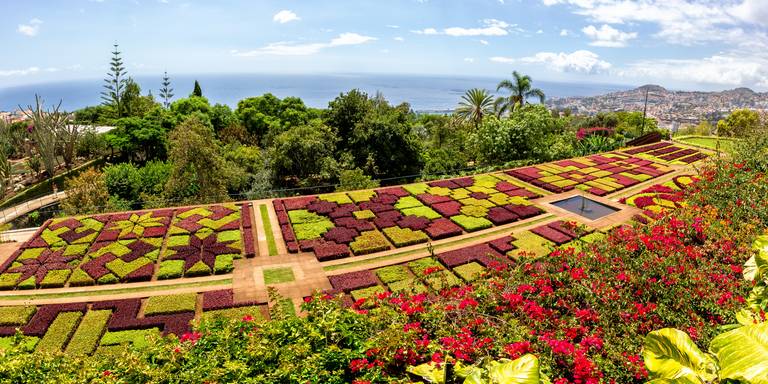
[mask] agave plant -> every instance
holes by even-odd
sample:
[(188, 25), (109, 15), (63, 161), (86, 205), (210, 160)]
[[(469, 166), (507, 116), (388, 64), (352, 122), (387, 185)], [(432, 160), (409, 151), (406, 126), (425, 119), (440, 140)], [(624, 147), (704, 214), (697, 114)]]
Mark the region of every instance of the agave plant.
[(515, 360), (501, 359), (497, 361), (490, 361), (473, 365), (465, 365), (459, 362), (454, 365), (430, 363), (408, 367), (407, 371), (429, 383), (442, 384), (462, 383), (467, 384), (550, 384), (549, 379), (540, 370), (539, 361), (533, 354), (527, 354)]

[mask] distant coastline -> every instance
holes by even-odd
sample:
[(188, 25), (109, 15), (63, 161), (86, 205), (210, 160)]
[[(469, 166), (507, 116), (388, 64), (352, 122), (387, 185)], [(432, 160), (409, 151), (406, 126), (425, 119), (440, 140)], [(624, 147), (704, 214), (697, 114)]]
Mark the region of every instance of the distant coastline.
[[(207, 74), (198, 76), (190, 75), (173, 76), (171, 80), (177, 98), (184, 97), (190, 93), (195, 79), (200, 81), (205, 96), (213, 103), (226, 104), (236, 108), (236, 102), (244, 98), (270, 92), (281, 98), (290, 96), (299, 97), (310, 107), (324, 107), (340, 93), (356, 88), (372, 94), (380, 91), (392, 103), (409, 102), (415, 111), (438, 113), (452, 110), (467, 89), (478, 87), (494, 91), (501, 78), (491, 77), (464, 77), (404, 75), (266, 75), (258, 74), (216, 75)], [(34, 100), (34, 94), (38, 93), (50, 104), (63, 100), (62, 109), (75, 110), (86, 106), (99, 104), (103, 81), (99, 79), (88, 79), (17, 86), (0, 89), (0, 111), (9, 111), (17, 109), (19, 105), (25, 106)], [(634, 86), (623, 85), (550, 82), (537, 80), (536, 84), (550, 97), (587, 97), (630, 89)], [(151, 91), (156, 96), (160, 87), (160, 77), (136, 76), (135, 80), (141, 85), (143, 94)]]

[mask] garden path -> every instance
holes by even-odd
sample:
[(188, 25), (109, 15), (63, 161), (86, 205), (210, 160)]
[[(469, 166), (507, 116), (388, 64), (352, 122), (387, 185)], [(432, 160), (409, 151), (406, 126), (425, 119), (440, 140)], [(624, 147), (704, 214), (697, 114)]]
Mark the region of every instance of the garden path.
[(5, 209), (0, 212), (0, 224), (6, 223), (35, 210), (60, 201), (66, 197), (66, 191), (60, 191), (32, 200)]

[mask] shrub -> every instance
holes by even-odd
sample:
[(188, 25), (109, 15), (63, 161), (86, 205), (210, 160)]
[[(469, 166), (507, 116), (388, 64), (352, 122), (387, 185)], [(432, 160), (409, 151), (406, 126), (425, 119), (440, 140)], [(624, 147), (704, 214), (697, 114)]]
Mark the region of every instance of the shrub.
[(178, 278), (182, 276), (185, 262), (182, 260), (166, 260), (161, 262), (157, 275), (157, 278), (161, 280), (166, 279), (171, 279)]
[(353, 272), (337, 275), (333, 275), (328, 277), (329, 280), (334, 289), (347, 292), (349, 291), (373, 286), (379, 284), (373, 272), (366, 270), (363, 271)]
[(149, 329), (114, 331), (109, 331), (105, 333), (100, 342), (100, 346), (123, 346), (130, 345), (136, 348), (144, 348), (150, 346), (149, 342), (161, 336), (161, 331), (157, 328), (151, 328)]
[(147, 316), (173, 314), (184, 312), (194, 312), (196, 307), (197, 299), (197, 293), (189, 293), (189, 294), (155, 296), (148, 297), (144, 311), (144, 315)]
[(233, 264), (233, 260), (240, 255), (230, 254), (225, 254), (221, 255), (217, 255), (214, 264), (214, 274), (225, 274), (231, 272), (234, 268)]
[(425, 242), (429, 240), (428, 236), (423, 231), (415, 231), (407, 228), (393, 227), (383, 229), (384, 233), (391, 242), (397, 247), (402, 247)]
[(468, 232), (471, 232), (492, 227), (494, 225), (490, 221), (482, 217), (474, 217), (463, 215), (452, 216), (451, 219), (452, 220), (463, 228)]
[(107, 326), (107, 322), (111, 316), (112, 311), (108, 310), (92, 310), (87, 312), (66, 348), (65, 352), (68, 354), (81, 355), (89, 355), (95, 350)]
[(25, 325), (35, 313), (37, 309), (35, 306), (11, 306), (7, 307), (0, 307), (0, 326), (10, 326)]
[(485, 268), (476, 262), (471, 262), (454, 268), (453, 271), (463, 279), (469, 282), (473, 281), (481, 275)]
[(374, 297), (378, 294), (387, 291), (381, 286), (377, 285), (372, 287), (356, 290), (351, 292), (352, 298), (357, 301), (357, 300), (366, 299)]
[(402, 265), (394, 265), (377, 269), (375, 272), (378, 277), (383, 283), (387, 284), (398, 281), (401, 281), (409, 278), (410, 276), (406, 267)]
[(200, 320), (203, 322), (210, 322), (217, 319), (240, 320), (247, 316), (251, 316), (254, 321), (263, 321), (264, 319), (259, 306), (245, 306), (241, 307), (204, 311), (201, 316)]
[(188, 277), (206, 276), (212, 273), (211, 269), (206, 263), (202, 261), (198, 261), (185, 271), (185, 276)]
[(420, 207), (407, 208), (401, 210), (402, 214), (408, 216), (414, 216), (423, 217), (430, 220), (437, 219), (443, 216), (436, 212), (432, 209), (426, 206), (418, 206)]
[(357, 236), (354, 241), (350, 243), (350, 248), (355, 255), (362, 255), (386, 250), (390, 248), (389, 244), (385, 238), (380, 232), (374, 230), (372, 231), (366, 231)]
[(428, 269), (433, 269), (442, 270), (446, 268), (433, 258), (428, 257), (409, 262), (407, 265), (413, 272), (417, 277), (422, 277)]
[(73, 287), (95, 285), (95, 280), (82, 269), (78, 268), (73, 271), (69, 280), (69, 285)]
[(45, 334), (38, 344), (36, 351), (39, 352), (60, 352), (67, 342), (74, 331), (83, 315), (82, 312), (63, 312), (58, 315), (48, 328)]
[(297, 240), (308, 240), (320, 238), (327, 230), (334, 227), (334, 224), (327, 218), (305, 210), (295, 210), (288, 212), (293, 229)]
[(6, 337), (0, 337), (0, 351), (7, 351), (11, 349), (16, 348), (21, 351), (29, 353), (34, 351), (36, 346), (39, 341), (39, 337), (29, 336), (22, 336), (18, 338), (18, 340), (16, 336), (10, 336)]

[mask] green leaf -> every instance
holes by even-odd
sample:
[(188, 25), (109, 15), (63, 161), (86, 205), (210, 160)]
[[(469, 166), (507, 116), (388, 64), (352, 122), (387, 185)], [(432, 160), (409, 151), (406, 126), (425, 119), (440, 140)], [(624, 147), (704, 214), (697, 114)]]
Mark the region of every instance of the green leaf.
[(710, 382), (716, 378), (717, 364), (713, 358), (700, 350), (685, 332), (671, 328), (667, 328), (651, 332), (646, 336), (642, 353), (650, 377), (671, 380), (675, 383), (699, 383)]
[(672, 379), (660, 378), (651, 380), (651, 381), (646, 382), (646, 384), (697, 384), (702, 382), (700, 381), (691, 381), (687, 378), (683, 377), (684, 378)]
[(487, 367), (490, 380), (491, 383), (506, 384), (540, 384), (539, 361), (533, 354), (527, 354), (517, 359), (511, 361), (506, 359), (490, 362)]
[(768, 236), (760, 236), (753, 244), (753, 249), (757, 251), (757, 254), (752, 256), (744, 265), (743, 275), (746, 281), (765, 280), (768, 276)]
[(747, 326), (759, 323), (763, 322), (762, 321), (761, 317), (756, 313), (749, 309), (743, 309), (736, 312), (735, 316), (738, 323), (743, 326)]
[(439, 370), (434, 363), (426, 363), (416, 366), (411, 366), (407, 367), (407, 372), (415, 375), (420, 377), (426, 381), (430, 383), (443, 384), (444, 374), (444, 366)]
[(732, 380), (754, 384), (768, 384), (768, 323), (760, 323), (760, 324), (745, 326), (719, 335), (713, 339), (710, 345), (710, 351), (716, 355), (721, 365), (720, 380)]

